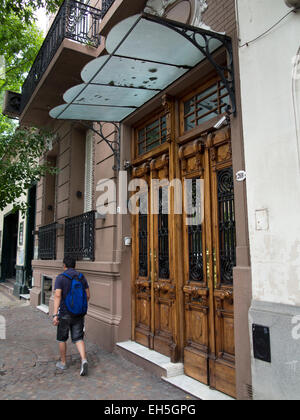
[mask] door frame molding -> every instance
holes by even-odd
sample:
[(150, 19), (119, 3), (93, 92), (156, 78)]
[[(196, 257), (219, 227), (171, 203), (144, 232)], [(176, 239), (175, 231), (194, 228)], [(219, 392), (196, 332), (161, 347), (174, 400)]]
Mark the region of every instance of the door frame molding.
[[(237, 265), (234, 269), (234, 281), (235, 309), (236, 313), (235, 322), (236, 364), (237, 388), (237, 399), (248, 399), (247, 389), (251, 386), (251, 359), (250, 340), (248, 328), (248, 312), (251, 304), (252, 292), (251, 264), (250, 260), (247, 205), (246, 182), (238, 182), (234, 179), (235, 200), (236, 214)], [(245, 168), (243, 129), (241, 107), (238, 58), (238, 49), (234, 41), (234, 58), (236, 62), (235, 68), (238, 111), (237, 116), (231, 119), (232, 162), (234, 174)], [(149, 156), (139, 157), (135, 162), (134, 147), (134, 130), (137, 125), (137, 121), (147, 121), (150, 115), (156, 114), (159, 107), (159, 101), (163, 95), (162, 94), (136, 112), (133, 117), (126, 120), (124, 124), (124, 144), (130, 145), (132, 151), (131, 155), (133, 164), (140, 164), (148, 162)], [(175, 85), (165, 91), (175, 93), (177, 99), (180, 89), (184, 89), (184, 96), (189, 88), (195, 86), (196, 80), (199, 86), (199, 78), (196, 74), (203, 74), (206, 79), (209, 73), (207, 64), (203, 63), (197, 68)], [(178, 119), (174, 124), (175, 135), (179, 142), (174, 144), (175, 154), (179, 146), (189, 141), (191, 136), (195, 139), (210, 130), (212, 125), (216, 123), (219, 118), (217, 117), (209, 122), (211, 123), (196, 128), (192, 132), (180, 135), (180, 123)], [(163, 145), (153, 152), (153, 156), (158, 155), (170, 145)], [(179, 113), (179, 102), (175, 99), (174, 104), (177, 116)], [(179, 241), (178, 246), (178, 254), (183, 242)], [(132, 316), (132, 332), (134, 329), (134, 317)], [(183, 342), (183, 337), (178, 337), (179, 342)], [(134, 302), (131, 313), (134, 314)], [(131, 263), (132, 272), (135, 269)], [(178, 298), (178, 305), (181, 305)], [(134, 249), (132, 255), (134, 256)]]

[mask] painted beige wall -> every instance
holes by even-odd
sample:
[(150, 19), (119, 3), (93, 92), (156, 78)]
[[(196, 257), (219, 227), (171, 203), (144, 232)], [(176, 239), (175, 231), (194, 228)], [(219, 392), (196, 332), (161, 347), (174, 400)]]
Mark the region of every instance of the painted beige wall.
[[(300, 180), (299, 140), (296, 135), (296, 127), (299, 131), (299, 119), (295, 123), (292, 95), (292, 61), (300, 45), (300, 14), (290, 15), (269, 33), (249, 45), (240, 48), (240, 56), (242, 99), (244, 127), (250, 238), (253, 281), (253, 296), (254, 300), (294, 305), (300, 305), (300, 199)], [(241, 45), (257, 37), (277, 22), (290, 11), (283, 0), (251, 0), (238, 0)], [(300, 100), (299, 93), (300, 79), (296, 83), (296, 109), (299, 113)]]
[[(95, 262), (81, 262), (77, 263), (77, 269), (85, 275), (90, 285), (92, 297), (87, 322), (89, 336), (101, 346), (112, 351), (116, 342), (130, 338), (130, 250), (122, 248), (122, 215), (110, 215), (104, 220), (96, 220), (95, 245)], [(59, 170), (56, 186), (56, 205), (55, 209), (56, 221), (60, 224), (64, 224), (65, 219), (72, 216), (82, 214), (84, 210), (84, 199), (76, 198), (76, 192), (80, 190), (84, 193), (85, 153), (85, 142), (87, 130), (72, 123), (68, 122), (60, 125), (58, 131), (59, 142), (53, 147), (57, 148), (57, 163)], [(93, 135), (94, 149), (93, 198), (93, 209), (95, 209), (97, 200), (100, 194), (96, 189), (98, 182), (104, 178), (117, 179), (114, 169), (115, 159), (110, 147), (98, 135)], [(62, 271), (62, 262), (64, 255), (64, 231), (59, 229), (57, 240), (57, 261), (34, 261), (34, 288), (31, 293), (31, 304), (36, 307), (40, 302), (40, 298), (43, 276), (47, 276), (53, 279), (53, 289), (55, 279)], [(43, 226), (47, 193), (46, 188), (46, 180), (44, 179), (38, 184), (37, 201), (37, 227)], [(104, 130), (104, 135), (108, 135), (116, 130), (108, 124)], [(50, 302), (50, 314), (53, 309), (53, 296)], [(127, 235), (130, 235), (130, 224), (127, 223)], [(114, 133), (110, 140), (114, 140)]]

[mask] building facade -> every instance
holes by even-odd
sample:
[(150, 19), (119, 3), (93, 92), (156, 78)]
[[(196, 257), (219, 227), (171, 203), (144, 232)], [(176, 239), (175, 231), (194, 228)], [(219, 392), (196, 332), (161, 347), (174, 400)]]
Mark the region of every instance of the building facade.
[[(98, 2), (87, 5), (69, 1), (65, 2), (54, 20), (41, 51), (23, 88), (20, 121), (22, 125), (36, 125), (53, 131), (53, 144), (44, 158), (59, 169), (58, 175), (44, 177), (37, 186), (35, 242), (31, 304), (51, 313), (53, 309), (53, 289), (55, 278), (62, 270), (62, 262), (65, 255), (74, 255), (78, 261), (77, 267), (88, 279), (92, 295), (87, 321), (87, 333), (90, 338), (109, 351), (119, 348), (135, 357), (130, 351), (130, 343), (136, 343), (166, 357), (179, 368), (178, 372), (227, 395), (241, 399), (251, 399), (251, 364), (248, 316), (252, 295), (246, 187), (245, 180), (235, 176), (245, 170), (240, 88), (238, 39), (235, 0), (144, 1), (120, 0)], [(106, 102), (119, 101), (107, 113), (125, 108), (125, 89), (143, 89), (144, 97), (160, 82), (161, 68), (167, 65), (166, 80), (175, 69), (179, 74), (134, 108), (128, 116), (107, 122), (97, 114), (96, 104), (102, 99), (97, 89), (77, 103), (80, 114), (75, 118), (59, 118), (61, 114), (51, 111), (69, 98), (67, 90), (82, 82), (81, 78), (97, 60), (105, 60), (109, 48), (105, 40), (119, 34), (133, 16), (143, 13), (131, 31), (141, 22), (162, 28), (166, 36), (179, 30), (178, 44), (159, 43), (159, 35), (152, 32), (153, 44), (146, 39), (149, 65), (131, 51), (132, 67), (119, 69), (122, 77), (132, 76), (129, 85), (116, 86), (113, 74), (106, 82), (106, 88), (124, 88), (124, 95), (109, 95)], [(197, 196), (197, 181), (201, 181), (204, 188), (203, 223), (195, 221), (191, 228), (186, 221), (186, 214), (175, 213), (175, 193), (171, 188), (168, 200), (169, 215), (162, 210), (163, 189), (159, 188), (157, 212), (129, 214), (122, 195), (132, 179), (139, 185), (149, 185), (142, 194), (152, 200), (151, 180), (191, 181), (193, 197)], [(107, 181), (115, 181), (117, 196), (111, 202), (105, 198)], [(105, 214), (99, 210), (99, 202), (116, 209), (115, 214)], [(197, 43), (197, 56), (193, 65), (183, 60), (193, 61), (194, 48)], [(182, 46), (186, 34), (189, 39), (186, 50)], [(125, 57), (109, 54), (120, 63)], [(173, 56), (180, 60), (180, 65), (172, 63)], [(172, 48), (168, 63), (168, 44)], [(116, 36), (119, 48), (123, 41)], [(135, 65), (144, 70), (135, 72)], [(199, 50), (204, 58), (199, 60)]]
[(17, 297), (21, 295), (28, 295), (29, 291), (32, 286), (32, 266), (34, 243), (35, 213), (36, 195), (36, 186), (32, 186), (25, 197), (20, 200), (28, 202), (28, 209), (25, 215), (20, 211), (15, 212), (12, 205), (8, 206), (4, 211), (0, 213), (0, 221), (1, 241), (0, 245), (1, 259), (1, 273), (0, 282), (5, 283), (13, 294)]
[[(299, 317), (299, 283), (300, 267), (299, 244), (299, 116), (299, 14), (288, 7), (283, 0), (251, 1), (238, 0), (240, 31), (240, 58), (243, 122), (247, 178), (247, 188), (252, 274), (252, 284), (253, 298), (249, 318), (249, 328), (251, 337), (253, 390), (255, 399), (299, 399), (299, 337), (298, 333)], [(256, 333), (262, 342), (259, 347)], [(299, 7), (299, 2), (288, 2)]]

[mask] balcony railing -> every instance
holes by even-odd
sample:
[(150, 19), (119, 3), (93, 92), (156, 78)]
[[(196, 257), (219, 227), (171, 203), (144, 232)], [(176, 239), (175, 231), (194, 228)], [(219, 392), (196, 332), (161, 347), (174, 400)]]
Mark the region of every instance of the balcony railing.
[(74, 258), (78, 261), (95, 261), (95, 221), (96, 211), (91, 211), (93, 212), (86, 213), (82, 215), (65, 220), (65, 256), (70, 256)]
[(65, 0), (58, 12), (54, 21), (47, 35), (24, 84), (22, 89), (21, 112), (23, 111), (46, 70), (58, 49), (65, 38), (87, 45), (94, 47), (98, 47), (101, 41), (100, 36), (100, 25), (101, 21), (115, 0), (103, 0), (101, 10), (92, 7), (86, 4), (72, 0)]
[(53, 223), (53, 224), (48, 225), (40, 228), (38, 233), (39, 249), (39, 260), (56, 260), (56, 241), (57, 223)]

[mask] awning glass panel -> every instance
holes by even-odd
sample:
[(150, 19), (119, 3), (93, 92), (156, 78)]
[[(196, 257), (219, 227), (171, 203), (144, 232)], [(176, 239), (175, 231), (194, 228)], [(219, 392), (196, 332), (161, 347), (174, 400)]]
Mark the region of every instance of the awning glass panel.
[(52, 110), (50, 114), (53, 118), (62, 119), (73, 119), (93, 121), (107, 121), (120, 122), (129, 115), (179, 78), (206, 58), (214, 65), (230, 95), (232, 101), (234, 100), (233, 77), (233, 67), (223, 68), (214, 63), (212, 55), (216, 50), (222, 46), (226, 48), (232, 60), (231, 40), (224, 35), (218, 34), (150, 15), (142, 14), (126, 19), (115, 26), (108, 35), (106, 42), (106, 48), (109, 54), (92, 61), (82, 71), (83, 84), (74, 87), (66, 92), (63, 99), (68, 103)]
[(131, 87), (163, 90), (170, 82), (170, 80), (176, 80), (186, 73), (187, 69), (164, 64), (152, 63), (148, 61), (139, 60), (127, 58), (113, 57), (106, 63), (105, 70), (99, 71), (103, 65), (110, 57), (106, 55), (90, 62), (82, 71), (81, 76), (84, 82), (89, 83), (92, 79), (94, 84), (102, 84)]
[[(204, 59), (204, 55), (199, 56), (199, 51), (197, 47), (190, 43), (188, 39), (164, 26), (157, 23), (143, 19), (139, 19), (140, 17), (134, 16), (116, 25), (109, 34), (106, 41), (106, 49), (111, 54), (150, 60), (160, 62), (184, 66), (194, 66)], [(126, 38), (126, 34), (130, 31), (131, 27), (135, 27)], [(118, 48), (118, 45), (123, 38), (124, 40)]]
[(56, 119), (77, 120), (94, 121), (98, 121), (99, 115), (101, 116), (101, 121), (106, 122), (121, 121), (133, 112), (136, 108), (122, 108), (112, 107), (92, 106), (72, 104), (66, 104), (55, 108), (50, 112), (50, 116)]
[(68, 103), (73, 102), (75, 104), (100, 105), (105, 106), (122, 106), (139, 107), (157, 94), (157, 90), (136, 89), (134, 88), (96, 85), (92, 84), (86, 86), (82, 85), (76, 86), (67, 91), (64, 96), (64, 100)]

